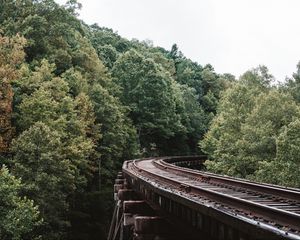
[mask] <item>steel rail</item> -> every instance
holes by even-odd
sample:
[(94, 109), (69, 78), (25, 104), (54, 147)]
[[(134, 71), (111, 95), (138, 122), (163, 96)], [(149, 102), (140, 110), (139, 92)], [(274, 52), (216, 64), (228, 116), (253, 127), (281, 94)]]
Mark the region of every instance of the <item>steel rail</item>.
[[(274, 187), (279, 189), (292, 190), (290, 191), (300, 192), (300, 189), (298, 188), (287, 187), (283, 186), (265, 183), (260, 183), (254, 182), (250, 180), (241, 178), (228, 176), (229, 175), (211, 173), (209, 172), (192, 169), (189, 170), (200, 172), (206, 175), (213, 176), (221, 177), (245, 182), (257, 184), (269, 187)], [(198, 156), (188, 156), (188, 158), (187, 158), (184, 156), (179, 156), (174, 158), (172, 157), (164, 157), (162, 161), (166, 163), (167, 164), (176, 165), (174, 166), (182, 167), (183, 169), (190, 169), (188, 168), (187, 168), (176, 164), (186, 162), (188, 159), (188, 162), (195, 160), (200, 160), (204, 162), (206, 159), (207, 161), (207, 156), (201, 155)], [(180, 159), (181, 161), (178, 160)]]
[(220, 183), (226, 183), (232, 186), (240, 187), (245, 188), (250, 190), (258, 191), (262, 193), (274, 195), (282, 197), (291, 200), (296, 201), (300, 203), (300, 189), (291, 188), (268, 184), (262, 183), (258, 183), (243, 179), (230, 177), (228, 176), (215, 174), (197, 170), (189, 169), (185, 167), (175, 166), (177, 165), (172, 164), (171, 158), (165, 158), (167, 159), (162, 159), (154, 162), (159, 168), (167, 168), (171, 170), (183, 173), (189, 174), (195, 177), (200, 177), (210, 179)]
[[(193, 184), (184, 183), (184, 186), (190, 190), (187, 191), (191, 194), (199, 194), (199, 196), (207, 198), (220, 204), (228, 205), (234, 208), (241, 209), (246, 213), (251, 210), (253, 215), (259, 217), (272, 221), (276, 220), (276, 223), (280, 224), (283, 226), (288, 226), (292, 229), (295, 229), (299, 231), (300, 215), (295, 213), (286, 211), (250, 201), (225, 194), (196, 186), (191, 185)], [(149, 176), (153, 177), (153, 180), (159, 180), (163, 182), (167, 183), (179, 188), (182, 187), (182, 182), (177, 180), (152, 171), (147, 169), (140, 168), (138, 165), (139, 161), (132, 161), (133, 170), (134, 168), (139, 174), (143, 175), (145, 174)], [(155, 159), (155, 161), (153, 160), (154, 165), (159, 160)], [(166, 171), (171, 170), (168, 168), (163, 169)]]

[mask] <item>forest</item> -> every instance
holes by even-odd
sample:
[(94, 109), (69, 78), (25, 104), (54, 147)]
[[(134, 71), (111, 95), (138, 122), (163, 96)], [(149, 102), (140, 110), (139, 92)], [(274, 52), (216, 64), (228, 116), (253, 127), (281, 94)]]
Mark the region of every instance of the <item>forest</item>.
[(62, 7), (53, 0), (0, 0), (0, 239), (7, 240), (35, 239), (56, 240), (84, 240), (105, 239), (112, 212), (114, 179), (124, 160), (152, 156), (207, 154), (208, 159), (205, 163), (205, 170), (213, 172), (258, 181), (300, 188), (300, 63), (290, 77), (278, 84), (265, 66), (259, 66), (248, 71), (237, 79), (231, 73), (217, 74), (211, 64), (203, 66), (188, 58), (173, 44), (169, 50), (155, 46), (149, 41), (127, 40), (111, 29), (95, 25), (87, 25), (77, 17), (82, 5), (75, 0), (70, 0)]

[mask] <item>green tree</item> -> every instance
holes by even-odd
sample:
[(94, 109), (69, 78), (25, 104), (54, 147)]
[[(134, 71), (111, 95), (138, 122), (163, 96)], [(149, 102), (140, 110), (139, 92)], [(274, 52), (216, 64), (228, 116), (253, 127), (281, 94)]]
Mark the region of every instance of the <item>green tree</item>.
[(13, 173), (17, 176), (22, 178), (24, 185), (23, 193), (27, 196), (32, 199), (38, 204), (40, 213), (44, 220), (43, 229), (44, 239), (62, 239), (69, 224), (66, 214), (69, 206), (67, 198), (75, 189), (75, 178), (74, 170), (70, 161), (65, 156), (60, 134), (52, 130), (43, 123), (38, 122), (22, 133), (17, 139), (13, 141), (12, 148), (14, 154), (13, 165)]
[(279, 135), (276, 140), (276, 158), (271, 161), (264, 161), (260, 162), (259, 167), (255, 174), (255, 179), (259, 181), (265, 182), (300, 188), (300, 160), (299, 156), (300, 152), (300, 124), (299, 117), (289, 124), (281, 129)]
[(74, 98), (77, 96), (81, 93), (88, 93), (89, 86), (87, 78), (83, 75), (80, 71), (73, 68), (69, 68), (63, 75), (62, 73), (62, 78), (67, 82), (70, 89), (69, 88), (69, 92)]
[(196, 90), (185, 85), (181, 85), (177, 83), (174, 84), (175, 92), (176, 111), (180, 118), (181, 123), (183, 127), (181, 131), (177, 131), (174, 137), (167, 139), (163, 144), (163, 149), (169, 149), (164, 153), (167, 154), (179, 155), (188, 154), (194, 154), (198, 153), (198, 141), (202, 138), (204, 134), (207, 130), (207, 125), (210, 118), (204, 111), (202, 107), (198, 101), (198, 97), (196, 94)]
[[(283, 139), (288, 138), (285, 134), (291, 123), (300, 117), (299, 107), (293, 99), (291, 95), (282, 92), (275, 88), (270, 87), (272, 77), (263, 66), (259, 68), (245, 73), (238, 83), (234, 84), (233, 87), (224, 92), (216, 116), (213, 120), (209, 130), (204, 139), (200, 144), (205, 152), (209, 154), (213, 160), (205, 162), (208, 170), (256, 180), (295, 186), (295, 182), (291, 181), (290, 173), (292, 165), (295, 167), (294, 161), (289, 159), (283, 160), (283, 149), (287, 150), (284, 154), (288, 156), (296, 154), (286, 144)], [(276, 179), (274, 174), (281, 169), (284, 173), (280, 174), (282, 181)]]
[(261, 76), (259, 70), (256, 69), (246, 72), (237, 83), (233, 84), (233, 86), (225, 91), (222, 95), (218, 106), (217, 113), (213, 120), (209, 129), (200, 145), (202, 149), (212, 160), (206, 162), (207, 169), (215, 172), (244, 177), (249, 173), (254, 171), (255, 167), (250, 161), (244, 159), (241, 153), (243, 145), (242, 141), (243, 137), (242, 129), (249, 116), (256, 104), (256, 97), (260, 94), (268, 91), (270, 87), (266, 85), (264, 80)]
[(11, 175), (8, 170), (4, 165), (0, 170), (0, 238), (3, 239), (21, 240), (22, 239), (37, 239), (38, 235), (36, 233), (37, 228), (42, 224), (42, 220), (38, 208), (33, 201), (25, 197), (21, 197), (21, 191), (23, 190), (24, 186), (19, 179)]
[[(53, 212), (49, 211), (44, 217), (46, 224), (45, 231), (49, 228), (51, 232), (48, 239), (56, 239), (64, 235), (70, 224), (67, 216), (70, 212), (69, 205), (73, 206), (76, 199), (75, 195), (82, 191), (86, 188), (88, 181), (92, 181), (93, 175), (96, 170), (96, 160), (100, 154), (95, 151), (96, 145), (100, 137), (99, 126), (95, 123), (94, 106), (90, 99), (79, 86), (74, 89), (73, 97), (68, 84), (63, 77), (79, 79), (84, 79), (80, 73), (72, 71), (61, 78), (54, 75), (55, 67), (46, 61), (42, 61), (41, 66), (32, 71), (25, 67), (23, 78), (16, 83), (16, 88), (19, 94), (19, 98), (16, 102), (16, 107), (17, 113), (16, 118), (19, 131), (24, 131), (21, 136), (26, 133), (37, 124), (44, 124), (41, 131), (47, 132), (50, 128), (57, 139), (56, 147), (44, 146), (45, 148), (49, 147), (51, 151), (51, 164), (58, 165), (60, 161), (68, 164), (68, 169), (64, 172), (69, 175), (69, 183), (73, 188), (64, 188), (55, 190), (60, 180), (54, 183), (52, 191), (49, 190), (49, 195), (43, 193), (41, 188), (37, 188), (27, 192), (26, 194), (35, 194), (40, 196), (41, 206), (48, 211), (48, 207), (52, 209), (51, 202), (46, 199), (53, 197), (53, 201), (57, 201), (58, 205), (54, 208)], [(34, 149), (30, 149), (30, 146), (26, 146), (28, 154), (32, 154), (31, 158), (38, 158), (34, 153)], [(54, 173), (56, 178), (65, 177), (61, 169)], [(44, 166), (38, 166), (41, 168), (45, 167), (44, 174), (53, 174)], [(21, 161), (19, 157), (15, 157), (14, 162), (16, 165)], [(27, 169), (37, 167), (28, 164)], [(40, 184), (44, 184), (48, 180), (42, 179)], [(56, 198), (60, 198), (60, 203)], [(14, 151), (18, 151), (16, 147)], [(42, 143), (47, 144), (47, 141)], [(35, 161), (39, 163), (38, 159)]]
[(105, 66), (111, 69), (113, 66), (118, 57), (118, 53), (116, 49), (112, 46), (109, 44), (102, 46), (98, 46), (96, 50), (98, 55), (103, 62)]
[[(41, 67), (29, 77), (34, 82), (40, 82), (40, 86), (29, 95), (24, 95), (22, 100), (18, 107), (19, 114), (17, 118), (17, 122), (20, 129), (25, 130), (37, 122), (42, 122), (56, 131), (60, 133), (64, 145), (66, 157), (72, 162), (76, 170), (76, 177), (77, 187), (86, 185), (87, 179), (91, 174), (91, 169), (94, 164), (91, 157), (94, 153), (95, 143), (100, 135), (97, 131), (98, 127), (93, 123), (95, 119), (93, 115), (93, 106), (88, 97), (83, 94), (78, 95), (74, 100), (69, 94), (70, 90), (67, 83), (63, 78), (56, 77), (50, 72), (54, 69), (50, 67), (46, 67), (48, 63), (44, 62)], [(47, 81), (34, 79), (42, 76), (47, 76)], [(96, 132), (92, 133), (93, 129)]]
[(172, 79), (168, 73), (162, 71), (151, 59), (147, 59), (133, 50), (127, 52), (118, 59), (113, 69), (113, 75), (117, 80), (122, 92), (120, 97), (122, 102), (130, 108), (130, 116), (137, 128), (141, 145), (144, 147), (149, 148), (151, 143), (155, 143), (159, 146), (159, 139), (173, 137), (176, 131), (180, 132), (183, 128), (183, 127), (180, 121), (180, 117), (176, 112), (176, 105), (174, 88), (174, 84)]
[(240, 144), (241, 152), (244, 158), (250, 157), (255, 159), (256, 162), (264, 160), (273, 160), (276, 156), (276, 140), (283, 126), (287, 126), (294, 119), (300, 117), (299, 107), (298, 107), (289, 94), (280, 93), (278, 90), (273, 90), (266, 94), (262, 94), (257, 97), (255, 106), (246, 120), (241, 130), (243, 137)]
[(90, 92), (90, 97), (94, 104), (96, 123), (100, 125), (100, 132), (103, 134), (97, 145), (97, 149), (101, 154), (103, 182), (112, 182), (114, 175), (121, 165), (124, 159), (135, 157), (139, 153), (137, 141), (136, 131), (129, 120), (126, 116), (126, 108), (119, 103), (118, 99), (109, 94), (109, 92), (100, 85), (96, 83), (92, 88)]
[(290, 93), (299, 104), (300, 102), (300, 61), (297, 65), (297, 70), (294, 74), (293, 72), (292, 78), (287, 78), (286, 81), (282, 87), (283, 90)]

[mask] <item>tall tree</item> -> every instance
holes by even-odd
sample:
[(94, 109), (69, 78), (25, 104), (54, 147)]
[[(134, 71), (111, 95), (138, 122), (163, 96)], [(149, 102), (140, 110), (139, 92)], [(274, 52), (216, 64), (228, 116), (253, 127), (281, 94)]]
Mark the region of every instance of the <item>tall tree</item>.
[(67, 198), (75, 189), (74, 169), (70, 161), (65, 157), (63, 145), (60, 134), (52, 130), (43, 123), (38, 122), (22, 133), (13, 143), (12, 149), (14, 153), (13, 166), (13, 172), (16, 176), (21, 177), (25, 185), (24, 194), (32, 199), (38, 204), (40, 213), (44, 220), (43, 229), (44, 239), (63, 239), (69, 224), (66, 214), (69, 206)]
[(208, 170), (236, 176), (249, 178), (255, 180), (291, 186), (299, 186), (297, 174), (292, 174), (292, 168), (297, 169), (298, 164), (297, 151), (297, 147), (298, 135), (296, 134), (300, 115), (299, 107), (290, 94), (282, 92), (274, 87), (270, 87), (272, 77), (263, 66), (259, 68), (245, 73), (238, 83), (234, 84), (232, 88), (228, 89), (222, 96), (217, 114), (213, 121), (209, 131), (201, 143), (203, 150), (210, 155), (213, 160), (207, 161), (206, 164)]
[(11, 38), (0, 36), (0, 130), (0, 154), (9, 152), (9, 147), (11, 140), (13, 136), (14, 129), (11, 122), (12, 118), (12, 110), (13, 96), (12, 81), (16, 80), (19, 76), (18, 68), (23, 61), (25, 55), (23, 49), (26, 42), (24, 38), (17, 36)]
[[(93, 164), (90, 157), (94, 154), (94, 148), (99, 136), (97, 132), (98, 127), (94, 123), (95, 119), (93, 113), (93, 106), (88, 97), (84, 94), (78, 95), (74, 100), (69, 94), (69, 88), (67, 82), (63, 79), (59, 77), (55, 77), (52, 71), (55, 71), (47, 61), (43, 61), (41, 67), (34, 72), (27, 76), (28, 80), (25, 80), (19, 87), (25, 89), (24, 83), (27, 83), (36, 82), (40, 83), (29, 95), (24, 94), (21, 101), (17, 107), (19, 113), (17, 117), (18, 128), (25, 131), (37, 122), (42, 122), (55, 131), (59, 132), (61, 136), (64, 145), (66, 157), (73, 163), (76, 176), (77, 187), (86, 185), (87, 178), (91, 173), (91, 167)], [(83, 101), (86, 106), (82, 107)], [(96, 132), (91, 134), (92, 129)]]
[(115, 64), (113, 71), (113, 75), (121, 88), (121, 93), (120, 97), (122, 102), (130, 108), (130, 116), (138, 130), (139, 138), (142, 146), (148, 148), (150, 147), (150, 143), (154, 143), (158, 145), (161, 138), (169, 138), (174, 135), (176, 131), (182, 131), (183, 127), (180, 121), (180, 117), (176, 112), (176, 105), (173, 80), (168, 73), (164, 72), (157, 66), (153, 60), (147, 59), (135, 51), (134, 50), (130, 50), (120, 57)]
[(213, 161), (207, 161), (206, 164), (208, 170), (238, 176), (244, 176), (254, 171), (251, 162), (244, 161), (244, 159), (241, 154), (241, 147), (243, 136), (242, 130), (245, 123), (256, 104), (256, 97), (261, 93), (269, 91), (270, 86), (266, 85), (258, 69), (254, 69), (254, 70), (246, 72), (241, 78), (239, 82), (235, 83), (232, 87), (228, 89), (222, 94), (217, 111), (217, 113), (212, 122), (208, 132), (206, 134), (204, 139), (200, 144), (203, 151), (208, 154)]
[(126, 116), (126, 108), (122, 106), (118, 99), (109, 94), (110, 93), (99, 84), (95, 84), (92, 88), (90, 92), (91, 99), (94, 104), (96, 123), (100, 125), (102, 136), (97, 145), (97, 149), (101, 155), (102, 169), (101, 167), (102, 175), (102, 180), (104, 179), (103, 183), (112, 181), (115, 172), (121, 165), (124, 159), (135, 157), (139, 152), (139, 147), (136, 140), (136, 131), (130, 120)]

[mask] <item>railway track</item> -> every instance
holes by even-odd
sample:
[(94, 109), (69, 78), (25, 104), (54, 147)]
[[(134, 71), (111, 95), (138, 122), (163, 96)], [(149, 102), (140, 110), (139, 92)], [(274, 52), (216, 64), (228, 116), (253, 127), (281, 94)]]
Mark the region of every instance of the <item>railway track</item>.
[(176, 166), (180, 159), (176, 158), (156, 158), (152, 159), (135, 160), (126, 162), (123, 167), (123, 171), (128, 173), (135, 177), (143, 179), (156, 187), (163, 188), (176, 195), (180, 195), (193, 201), (203, 205), (210, 206), (245, 220), (261, 226), (262, 228), (269, 229), (289, 239), (300, 239), (300, 189), (285, 188), (278, 186), (257, 183), (215, 174), (208, 173)]

